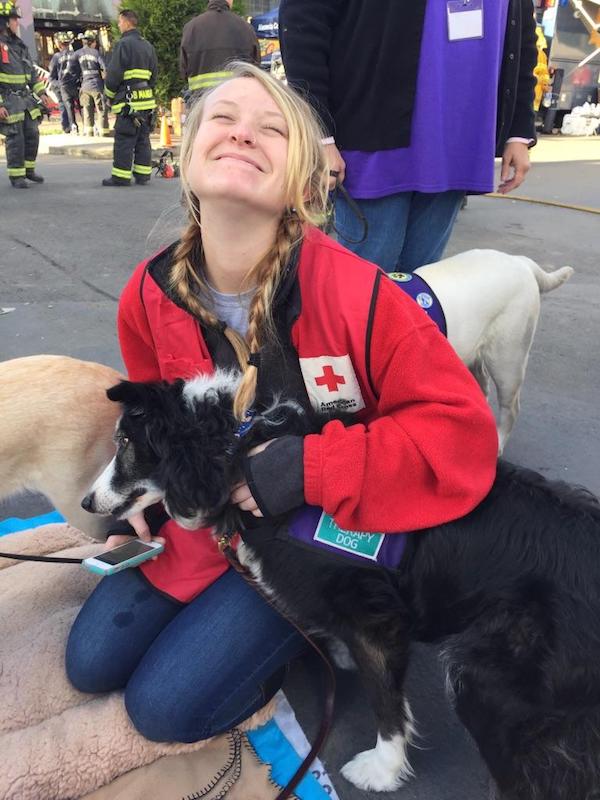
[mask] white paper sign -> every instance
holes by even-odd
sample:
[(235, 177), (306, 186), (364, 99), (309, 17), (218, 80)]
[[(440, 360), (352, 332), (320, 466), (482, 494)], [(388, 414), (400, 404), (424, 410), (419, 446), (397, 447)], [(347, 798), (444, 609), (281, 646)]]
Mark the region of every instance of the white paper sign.
[(483, 38), (483, 5), (482, 0), (469, 0), (466, 2), (463, 0), (448, 0), (447, 5), (448, 30), (449, 41), (458, 41), (468, 39)]

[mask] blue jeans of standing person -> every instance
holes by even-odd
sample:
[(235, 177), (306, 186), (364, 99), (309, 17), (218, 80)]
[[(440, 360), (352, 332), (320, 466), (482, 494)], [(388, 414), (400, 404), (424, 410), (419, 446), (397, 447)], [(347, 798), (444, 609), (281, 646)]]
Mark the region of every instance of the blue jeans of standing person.
[(465, 193), (453, 190), (439, 193), (403, 192), (380, 198), (355, 200), (367, 221), (369, 234), (363, 243), (355, 243), (363, 236), (364, 226), (343, 196), (338, 191), (335, 201), (335, 225), (340, 243), (360, 256), (378, 265), (387, 272), (411, 272), (420, 266), (440, 260), (450, 236)]
[(262, 707), (281, 686), (287, 662), (305, 650), (305, 641), (291, 625), (274, 611), (240, 575), (231, 569), (189, 604), (182, 604), (154, 590), (137, 569), (129, 569), (102, 580), (83, 606), (70, 632), (66, 652), (66, 673), (75, 687), (84, 692), (95, 693), (124, 689), (125, 706), (133, 723), (140, 733), (150, 740), (189, 743), (204, 739), (230, 729)]
[(57, 104), (59, 109), (61, 120), (61, 126), (64, 133), (70, 133), (70, 128), (69, 119), (66, 107), (62, 100), (60, 93), (57, 93)]
[(72, 131), (74, 127), (78, 129), (75, 111), (75, 105), (77, 96), (76, 89), (62, 86), (60, 88), (60, 96), (67, 116), (69, 131)]

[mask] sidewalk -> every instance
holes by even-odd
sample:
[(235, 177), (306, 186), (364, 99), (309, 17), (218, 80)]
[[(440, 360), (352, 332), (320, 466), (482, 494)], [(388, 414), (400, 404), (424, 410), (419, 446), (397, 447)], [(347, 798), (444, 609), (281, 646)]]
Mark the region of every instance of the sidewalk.
[[(518, 197), (538, 203), (561, 203), (568, 207), (572, 206), (600, 210), (600, 137), (575, 137), (556, 135), (547, 135), (539, 137), (538, 144), (530, 151), (532, 168), (522, 186), (505, 197), (505, 202), (518, 202)], [(499, 181), (500, 161), (496, 163), (496, 186)], [(572, 179), (575, 172), (578, 176), (577, 182)]]
[[(41, 133), (38, 155), (64, 155), (69, 157), (99, 160), (112, 160), (113, 154), (113, 144), (114, 140), (112, 136), (102, 137), (94, 137), (75, 134), (57, 133), (45, 134)], [(160, 145), (160, 137), (157, 132), (151, 136), (152, 152), (153, 158), (159, 158), (165, 148)], [(172, 144), (168, 149), (172, 150), (174, 156), (179, 156), (181, 137), (172, 137)], [(0, 142), (0, 156), (4, 157), (5, 151), (3, 138)]]
[(560, 135), (540, 135), (537, 145), (530, 151), (532, 164), (578, 161), (600, 161), (600, 137), (596, 136), (588, 137), (564, 136)]
[[(40, 137), (40, 154), (59, 155), (64, 155), (77, 158), (87, 158), (103, 160), (112, 160), (113, 154), (113, 137), (92, 137), (70, 134), (51, 134)], [(152, 134), (151, 139), (153, 157), (159, 157), (165, 148), (160, 145), (160, 138), (159, 134)], [(175, 156), (179, 155), (181, 138), (172, 137), (173, 144), (169, 148)]]
[[(557, 135), (541, 135), (537, 145), (531, 151), (532, 169), (524, 185), (506, 198), (516, 202), (519, 197), (541, 203), (558, 202), (600, 210), (600, 137), (572, 137)], [(111, 161), (113, 154), (113, 137), (87, 137), (73, 134), (51, 133), (40, 137), (40, 155), (61, 155), (73, 158)], [(575, 165), (586, 162), (590, 165), (575, 185), (569, 176)], [(156, 133), (151, 136), (153, 159), (158, 159), (165, 148), (160, 145), (160, 135)], [(180, 155), (181, 138), (172, 136), (172, 144), (169, 148), (175, 157)], [(500, 161), (496, 160), (496, 186), (499, 181)], [(0, 156), (4, 155), (4, 144), (0, 141)]]
[[(600, 160), (600, 137), (569, 137), (557, 135), (541, 136), (536, 146), (531, 152), (532, 163), (550, 163), (593, 160)], [(40, 153), (48, 153), (54, 155), (68, 155), (72, 157), (107, 159), (112, 158), (112, 137), (93, 138), (67, 134), (53, 134), (40, 137)], [(172, 148), (174, 155), (179, 155), (181, 139), (174, 136)], [(154, 151), (160, 149), (160, 137), (155, 133), (151, 138)]]

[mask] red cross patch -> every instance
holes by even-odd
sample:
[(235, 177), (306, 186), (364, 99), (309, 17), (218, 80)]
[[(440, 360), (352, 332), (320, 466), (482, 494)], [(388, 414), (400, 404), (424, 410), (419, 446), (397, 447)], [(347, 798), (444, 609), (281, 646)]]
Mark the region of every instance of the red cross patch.
[(312, 405), (317, 411), (331, 411), (338, 410), (348, 412), (356, 412), (365, 407), (364, 401), (352, 362), (349, 355), (341, 356), (323, 356), (299, 359), (301, 369), (305, 385)]
[(345, 378), (341, 375), (337, 375), (334, 371), (332, 365), (326, 365), (323, 370), (323, 375), (314, 379), (317, 386), (326, 386), (329, 391), (334, 393), (338, 388), (338, 384), (345, 384)]

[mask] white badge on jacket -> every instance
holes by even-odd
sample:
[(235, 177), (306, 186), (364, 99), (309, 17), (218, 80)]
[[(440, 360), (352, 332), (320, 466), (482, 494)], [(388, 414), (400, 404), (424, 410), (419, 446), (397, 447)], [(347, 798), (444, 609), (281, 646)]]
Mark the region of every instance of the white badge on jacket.
[(351, 359), (349, 355), (342, 356), (324, 356), (309, 358), (299, 358), (300, 365), (304, 381), (311, 404), (318, 412), (326, 412), (336, 410), (354, 413), (366, 407)]
[(447, 0), (448, 37), (450, 41), (458, 41), (468, 39), (472, 39), (483, 38), (483, 0)]

